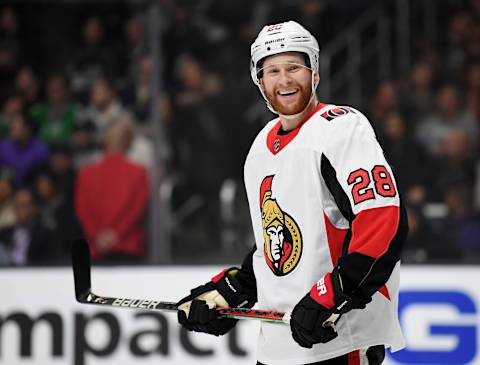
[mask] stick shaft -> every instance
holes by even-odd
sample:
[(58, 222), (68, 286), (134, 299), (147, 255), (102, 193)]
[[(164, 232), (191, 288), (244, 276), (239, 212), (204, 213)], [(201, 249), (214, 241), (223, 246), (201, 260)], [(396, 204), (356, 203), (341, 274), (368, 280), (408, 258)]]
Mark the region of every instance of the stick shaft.
[[(75, 294), (78, 302), (85, 304), (89, 304), (121, 308), (125, 308), (141, 310), (168, 311), (178, 311), (176, 303), (172, 302), (148, 299), (138, 299), (119, 297), (111, 297), (94, 294), (91, 289), (91, 268), (89, 247), (87, 241), (83, 239), (79, 239), (74, 242), (72, 248), (72, 263), (74, 275)], [(264, 310), (241, 308), (217, 308), (219, 315), (223, 317), (241, 319), (254, 319), (277, 323), (289, 323), (290, 314), (282, 312), (268, 310)]]
[[(146, 299), (98, 296), (90, 291), (85, 297), (78, 301), (84, 304), (89, 304), (113, 307), (140, 310), (167, 311), (178, 311), (178, 306), (173, 302), (168, 302)], [(217, 311), (221, 317), (241, 319), (254, 319), (276, 323), (288, 323), (289, 318), (289, 314), (283, 312), (273, 311), (242, 308), (218, 308)]]

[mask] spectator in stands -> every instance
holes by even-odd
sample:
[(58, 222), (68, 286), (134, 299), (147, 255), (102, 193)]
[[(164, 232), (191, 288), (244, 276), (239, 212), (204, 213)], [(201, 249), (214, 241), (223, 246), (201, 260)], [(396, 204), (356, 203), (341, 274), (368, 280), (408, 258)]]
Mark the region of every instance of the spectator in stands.
[(67, 79), (61, 74), (51, 75), (47, 80), (46, 89), (46, 103), (38, 103), (33, 106), (31, 112), (32, 118), (36, 121), (39, 126), (39, 136), (43, 141), (49, 145), (69, 142), (75, 125), (78, 112), (78, 106), (69, 101)]
[(178, 59), (177, 72), (179, 87), (174, 99), (174, 118), (172, 127), (173, 137), (178, 148), (177, 153), (178, 162), (183, 171), (187, 172), (189, 180), (205, 186), (219, 183), (221, 179), (224, 153), (225, 134), (223, 129), (224, 125), (221, 121), (223, 107), (219, 104), (226, 102), (221, 98), (222, 85), (217, 76), (208, 74), (197, 60), (193, 57), (185, 55)]
[(15, 83), (16, 91), (21, 94), (25, 102), (27, 109), (30, 109), (31, 106), (38, 101), (39, 93), (39, 83), (35, 74), (31, 67), (25, 66), (20, 69), (16, 77)]
[(140, 127), (133, 122), (129, 115), (125, 114), (115, 122), (120, 122), (127, 123), (130, 127), (132, 131), (132, 140), (127, 155), (131, 162), (135, 162), (143, 166), (148, 170), (153, 166), (154, 162), (154, 147), (152, 141), (146, 136), (145, 136)]
[(16, 266), (43, 264), (57, 262), (59, 251), (52, 241), (52, 231), (43, 226), (39, 218), (37, 207), (32, 191), (26, 188), (19, 188), (14, 195), (15, 224), (4, 228), (0, 230), (0, 241), (1, 251), (7, 254), (9, 264)]
[[(427, 216), (424, 215), (425, 205), (411, 205), (408, 209), (410, 233), (405, 246), (404, 259), (411, 262), (437, 261), (446, 262), (457, 262), (461, 259), (468, 260), (480, 259), (480, 216), (473, 209), (471, 175), (473, 171), (468, 166), (468, 141), (463, 131), (455, 131), (449, 136), (449, 140), (443, 150), (443, 157), (431, 168), (437, 172), (430, 175), (429, 195), (443, 204), (437, 205), (437, 209), (431, 209), (431, 213)], [(446, 207), (446, 212), (442, 212), (442, 206)]]
[(14, 82), (15, 71), (19, 61), (20, 55), (20, 44), (18, 36), (18, 30), (19, 30), (16, 13), (12, 7), (5, 7), (1, 9), (0, 18), (0, 87), (0, 101), (4, 101), (12, 87)]
[(205, 68), (200, 63), (195, 57), (185, 54), (178, 58), (177, 61), (176, 73), (180, 83), (179, 89), (176, 96), (176, 104), (183, 106), (190, 106), (206, 100), (210, 97), (214, 97), (220, 95), (222, 91), (222, 84), (220, 78), (215, 74), (206, 72)]
[(200, 63), (192, 57), (186, 56), (178, 60), (178, 75), (180, 83), (179, 89), (175, 96), (172, 126), (172, 137), (175, 142), (175, 155), (177, 166), (184, 175), (191, 189), (202, 197), (205, 203), (196, 218), (206, 221), (198, 223), (208, 231), (209, 242), (217, 241), (218, 227), (207, 218), (213, 216), (219, 212), (218, 193), (220, 186), (226, 175), (226, 160), (228, 152), (225, 125), (221, 119), (231, 111), (225, 109), (229, 104), (222, 96), (223, 86), (216, 76), (207, 73)]
[(480, 61), (480, 24), (474, 23), (471, 28), (468, 34), (467, 43), (465, 49), (467, 60), (474, 61)]
[(15, 224), (15, 215), (13, 201), (13, 197), (15, 189), (14, 180), (14, 175), (13, 171), (7, 168), (2, 168), (0, 171), (0, 229)]
[(91, 163), (99, 157), (99, 145), (95, 141), (95, 128), (94, 123), (88, 120), (80, 121), (76, 126), (74, 130), (72, 138), (73, 156), (73, 164), (75, 169), (79, 169), (85, 165)]
[(477, 22), (480, 22), (480, 1), (478, 0), (469, 0), (468, 3), (467, 9), (471, 15), (473, 20)]
[(383, 123), (388, 113), (399, 109), (399, 100), (398, 91), (396, 86), (393, 82), (385, 80), (381, 82), (378, 86), (376, 93), (373, 98), (373, 102), (369, 114), (373, 123), (375, 128), (381, 130), (381, 126)]
[(16, 115), (21, 113), (24, 109), (24, 100), (22, 96), (17, 93), (13, 93), (8, 96), (3, 105), (0, 116), (0, 139), (7, 137), (9, 133), (11, 123)]
[(480, 62), (477, 62), (470, 65), (467, 71), (466, 90), (466, 107), (468, 112), (472, 114), (475, 119), (480, 123)]
[(89, 242), (93, 259), (132, 259), (144, 256), (146, 249), (145, 240), (144, 219), (146, 212), (148, 196), (148, 185), (147, 172), (145, 168), (128, 160), (126, 154), (131, 144), (133, 132), (128, 122), (124, 121), (118, 121), (109, 127), (105, 137), (104, 154), (100, 160), (81, 169), (78, 175), (75, 198), (75, 204), (76, 212), (86, 237)]
[[(205, 29), (205, 25), (197, 15), (192, 5), (185, 2), (174, 2), (169, 27), (165, 30), (163, 40), (163, 49), (165, 57), (164, 70), (173, 70), (176, 66), (179, 57), (183, 54), (187, 53), (194, 54), (199, 60), (203, 61), (209, 58), (217, 59), (219, 50), (208, 41), (207, 36), (208, 31)], [(167, 71), (164, 75), (167, 86), (173, 84), (175, 75)]]
[(11, 7), (4, 7), (0, 13), (0, 42), (7, 42), (13, 44), (15, 48), (20, 49), (19, 30), (19, 26), (17, 16), (15, 10)]
[(422, 120), (433, 111), (435, 95), (434, 92), (434, 68), (431, 62), (424, 60), (414, 63), (410, 73), (410, 77), (405, 89), (402, 92), (400, 104), (403, 113), (408, 116), (408, 129), (411, 133), (419, 120)]
[(144, 25), (141, 20), (139, 16), (134, 16), (127, 21), (125, 28), (125, 33), (128, 49), (127, 53), (128, 73), (128, 78), (135, 80), (138, 75), (139, 69), (139, 65), (142, 59), (149, 53), (149, 49), (145, 35)]
[(463, 185), (473, 187), (475, 180), (476, 168), (471, 148), (469, 137), (464, 130), (453, 130), (449, 132), (443, 145), (439, 156), (436, 160), (434, 165), (435, 169), (435, 183), (432, 188), (440, 189), (440, 200), (449, 186), (462, 184)]
[(113, 79), (116, 75), (116, 63), (115, 56), (108, 47), (104, 44), (104, 29), (99, 17), (94, 16), (87, 19), (82, 30), (82, 43), (73, 59), (72, 63), (70, 66), (72, 78), (72, 92), (84, 103), (88, 97), (88, 93), (94, 83), (98, 78), (107, 76)]
[(456, 184), (449, 187), (445, 194), (445, 201), (448, 207), (449, 214), (445, 222), (445, 233), (442, 238), (442, 240), (453, 242), (455, 246), (455, 250), (460, 250), (464, 260), (469, 261), (479, 260), (480, 256), (480, 213), (473, 210), (472, 205), (471, 186), (462, 184)]
[(461, 11), (451, 17), (448, 26), (447, 42), (442, 48), (443, 52), (441, 58), (442, 71), (443, 79), (449, 82), (453, 82), (456, 80), (460, 79), (461, 73), (464, 66), (466, 57), (465, 48), (470, 33), (472, 29), (472, 20), (469, 14), (465, 11)]
[(73, 203), (75, 185), (76, 175), (76, 171), (73, 164), (73, 159), (72, 148), (68, 145), (57, 145), (52, 147), (49, 160), (49, 166), (57, 185), (57, 191), (69, 201)]
[(74, 212), (73, 202), (71, 197), (65, 197), (58, 189), (55, 176), (48, 166), (44, 166), (36, 171), (33, 181), (34, 190), (38, 199), (39, 213), (42, 224), (53, 232), (52, 239), (52, 244), (56, 247), (61, 248), (63, 258), (68, 256), (70, 245), (72, 238), (81, 236), (81, 231)]
[(429, 161), (423, 148), (408, 135), (406, 124), (403, 117), (398, 112), (391, 112), (386, 116), (380, 135), (383, 143), (385, 154), (389, 162), (395, 170), (401, 171), (401, 175), (397, 176), (397, 180), (405, 195), (407, 202), (412, 205), (418, 206), (424, 203), (427, 198), (428, 189), (426, 187), (431, 181), (429, 178)]
[(88, 120), (92, 121), (95, 127), (95, 140), (98, 144), (103, 140), (106, 131), (112, 123), (126, 112), (119, 101), (116, 97), (114, 88), (106, 78), (98, 78), (93, 83), (90, 93), (90, 102), (88, 106), (81, 117), (84, 120)]
[(429, 223), (422, 213), (420, 207), (407, 207), (407, 213), (409, 225), (409, 233), (402, 252), (402, 263), (424, 263), (430, 259), (431, 259), (430, 254), (432, 245), (436, 243), (434, 238), (433, 233), (429, 227)]
[(16, 181), (20, 183), (24, 181), (29, 173), (35, 166), (43, 163), (48, 160), (49, 154), (47, 146), (34, 135), (34, 123), (24, 114), (17, 114), (13, 119), (10, 130), (10, 136), (0, 143), (0, 167), (9, 167), (15, 169)]
[(479, 127), (472, 115), (462, 107), (458, 91), (453, 85), (444, 85), (438, 92), (435, 112), (431, 114), (421, 121), (417, 127), (416, 136), (422, 144), (432, 156), (439, 156), (441, 153), (441, 149), (448, 137), (451, 131), (459, 129), (464, 131), (469, 137), (472, 150), (476, 150), (478, 143)]
[(125, 103), (133, 112), (137, 120), (142, 124), (149, 122), (151, 105), (152, 74), (153, 60), (151, 55), (143, 55), (138, 61), (138, 72), (136, 73), (136, 77), (130, 80), (124, 97)]
[[(158, 121), (152, 121), (152, 77), (153, 59), (150, 54), (145, 54), (139, 59), (138, 70), (135, 78), (131, 78), (123, 96), (124, 103), (128, 109), (132, 111), (135, 121), (137, 138), (135, 144), (141, 140), (143, 136), (149, 137), (153, 136), (155, 127), (154, 123)], [(157, 107), (163, 126), (168, 127), (169, 122), (171, 115), (171, 101), (166, 94), (161, 93), (158, 97)], [(138, 147), (134, 144), (134, 148)]]

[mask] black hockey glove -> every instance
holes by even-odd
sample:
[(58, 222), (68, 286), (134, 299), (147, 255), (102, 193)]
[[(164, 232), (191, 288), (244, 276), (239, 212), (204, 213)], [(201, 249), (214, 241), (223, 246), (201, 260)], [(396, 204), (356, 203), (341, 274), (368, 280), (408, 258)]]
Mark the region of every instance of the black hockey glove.
[(178, 302), (178, 322), (190, 331), (202, 332), (212, 334), (217, 336), (225, 334), (235, 326), (237, 320), (228, 318), (219, 318), (215, 307), (236, 307), (251, 308), (254, 304), (256, 300), (256, 294), (242, 287), (238, 280), (235, 277), (240, 270), (237, 268), (230, 268), (217, 275), (209, 282), (191, 290), (191, 294)]
[(329, 342), (338, 336), (335, 325), (341, 315), (355, 308), (361, 309), (365, 308), (366, 303), (355, 300), (343, 293), (341, 279), (337, 267), (331, 273), (328, 273), (311, 288), (310, 292), (305, 295), (293, 309), (290, 322), (292, 336), (297, 343), (302, 347), (311, 348), (313, 344)]

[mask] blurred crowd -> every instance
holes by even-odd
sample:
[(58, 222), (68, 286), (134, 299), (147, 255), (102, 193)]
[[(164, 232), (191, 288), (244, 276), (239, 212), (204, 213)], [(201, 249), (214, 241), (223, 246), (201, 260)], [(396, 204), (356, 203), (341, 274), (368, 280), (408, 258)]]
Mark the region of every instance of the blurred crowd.
[[(188, 218), (178, 241), (191, 240), (193, 249), (215, 252), (219, 244), (219, 191), (226, 178), (241, 182), (243, 159), (256, 132), (272, 117), (249, 77), (249, 46), (262, 25), (295, 18), (313, 32), (322, 44), (326, 44), (375, 0), (358, 1), (354, 6), (326, 0), (225, 2), (219, 1), (175, 1), (161, 0), (159, 13), (161, 74), (162, 87), (157, 100), (152, 100), (153, 57), (149, 35), (149, 1), (80, 3), (58, 1), (46, 7), (34, 2), (11, 3), (0, 8), (0, 265), (33, 265), (67, 263), (71, 239), (84, 235), (89, 241), (94, 260), (132, 263), (145, 262), (149, 244), (162, 244), (149, 241), (147, 218), (150, 201), (151, 170), (160, 167), (162, 176), (178, 176), (180, 183), (172, 200), (173, 209), (182, 206), (193, 193), (202, 196), (202, 202)], [(436, 42), (426, 39), (418, 40), (408, 76), (397, 74), (374, 85), (364, 105), (354, 105), (365, 113), (374, 126), (388, 159), (394, 168), (408, 208), (410, 233), (404, 256), (405, 262), (466, 261), (480, 258), (480, 0), (449, 2), (448, 10), (440, 9), (439, 32)], [(157, 114), (166, 138), (158, 146), (153, 119)], [(347, 99), (321, 101), (349, 104)]]
[(407, 203), (410, 231), (404, 255), (404, 262), (446, 261), (461, 262), (478, 261), (480, 257), (480, 145), (480, 1), (470, 1), (459, 8), (442, 9), (448, 14), (443, 31), (442, 27), (436, 43), (421, 41), (416, 52), (408, 77), (398, 76), (380, 83), (371, 99), (369, 115), (389, 161), (398, 172), (398, 180)]

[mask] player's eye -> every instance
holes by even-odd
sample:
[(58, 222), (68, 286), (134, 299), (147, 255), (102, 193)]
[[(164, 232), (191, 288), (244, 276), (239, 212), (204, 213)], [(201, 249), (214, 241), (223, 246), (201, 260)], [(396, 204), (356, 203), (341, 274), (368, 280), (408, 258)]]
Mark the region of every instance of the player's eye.
[(288, 65), (287, 71), (290, 72), (295, 72), (299, 70), (300, 68), (300, 66), (298, 65), (293, 64), (289, 66)]
[(270, 68), (267, 70), (267, 74), (272, 75), (278, 74), (279, 73), (279, 69), (277, 68)]

